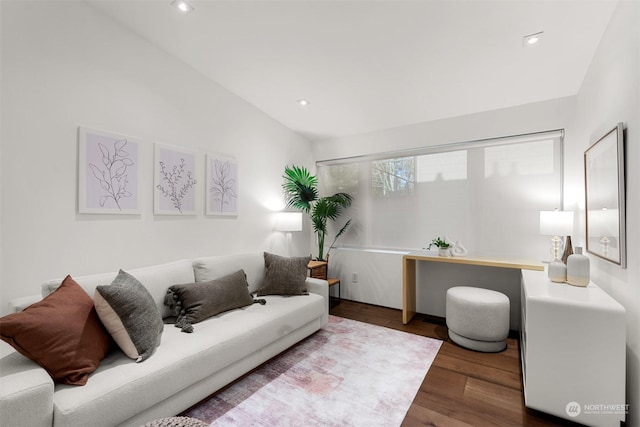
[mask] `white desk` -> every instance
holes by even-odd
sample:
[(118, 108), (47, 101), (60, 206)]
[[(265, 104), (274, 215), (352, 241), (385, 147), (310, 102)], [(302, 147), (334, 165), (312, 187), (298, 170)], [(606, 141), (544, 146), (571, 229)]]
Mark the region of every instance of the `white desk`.
[(454, 257), (443, 257), (429, 254), (425, 252), (415, 252), (403, 255), (403, 303), (402, 320), (404, 324), (407, 324), (415, 314), (416, 310), (416, 262), (419, 261), (445, 263), (505, 268), (535, 270), (544, 271), (544, 265), (539, 262), (527, 260), (476, 256)]

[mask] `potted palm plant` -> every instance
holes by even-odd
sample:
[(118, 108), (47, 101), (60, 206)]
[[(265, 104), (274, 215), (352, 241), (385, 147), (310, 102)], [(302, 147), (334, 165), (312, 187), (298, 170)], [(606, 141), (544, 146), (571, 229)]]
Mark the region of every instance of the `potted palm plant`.
[(345, 208), (352, 204), (352, 196), (346, 193), (341, 192), (330, 196), (320, 197), (317, 188), (317, 177), (309, 172), (306, 168), (293, 165), (285, 167), (283, 187), (287, 206), (297, 209), (309, 214), (317, 238), (318, 250), (317, 259), (323, 262), (337, 240), (349, 227), (352, 220), (348, 220), (336, 235), (326, 254), (324, 253), (325, 238), (327, 234), (327, 225), (329, 220), (335, 221), (339, 218)]

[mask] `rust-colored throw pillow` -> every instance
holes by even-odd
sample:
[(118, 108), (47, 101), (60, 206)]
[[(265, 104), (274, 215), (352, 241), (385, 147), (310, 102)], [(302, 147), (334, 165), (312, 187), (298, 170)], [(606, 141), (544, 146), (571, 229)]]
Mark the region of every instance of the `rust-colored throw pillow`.
[(42, 300), (28, 307), (21, 312), (8, 315), (0, 318), (0, 338), (10, 344), (20, 353), (36, 362), (46, 370), (55, 381), (72, 385), (86, 385), (89, 374), (95, 370), (110, 348), (112, 340), (97, 316), (92, 298), (68, 275), (57, 290)]

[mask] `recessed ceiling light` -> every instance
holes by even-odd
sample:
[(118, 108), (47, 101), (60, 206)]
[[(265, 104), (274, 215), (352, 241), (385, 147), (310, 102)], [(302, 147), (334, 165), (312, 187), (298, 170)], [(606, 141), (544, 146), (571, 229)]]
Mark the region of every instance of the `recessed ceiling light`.
[(304, 99), (300, 99), (296, 101), (298, 102), (297, 103), (302, 106), (306, 106), (310, 105), (310, 102), (308, 100)]
[(190, 12), (194, 10), (193, 6), (188, 3), (184, 0), (174, 0), (171, 4), (179, 10), (180, 12), (185, 14)]
[(539, 44), (542, 38), (543, 34), (543, 32), (539, 32), (537, 33), (536, 33), (524, 36), (523, 41), (523, 46), (526, 47), (533, 46)]

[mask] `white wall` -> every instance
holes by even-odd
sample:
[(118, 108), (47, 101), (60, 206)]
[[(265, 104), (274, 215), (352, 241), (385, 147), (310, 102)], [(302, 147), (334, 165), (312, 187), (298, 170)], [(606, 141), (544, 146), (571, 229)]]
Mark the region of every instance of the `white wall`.
[[(638, 219), (640, 215), (640, 1), (621, 1), (610, 22), (591, 64), (577, 97), (577, 110), (576, 119), (580, 149), (585, 150), (619, 122), (623, 122), (626, 127), (626, 168), (627, 270), (591, 256), (592, 280), (602, 287), (625, 307), (627, 319), (627, 402), (631, 405), (627, 426), (640, 426), (640, 226)], [(584, 206), (581, 206), (580, 215), (584, 219)]]
[[(285, 164), (313, 165), (310, 143), (218, 85), (114, 22), (83, 2), (22, 2), (2, 1), (1, 128), (1, 261), (0, 312), (6, 312), (9, 301), (16, 297), (38, 293), (40, 283), (49, 278), (111, 271), (212, 254), (268, 250), (286, 254), (286, 237), (273, 231), (274, 217), (268, 207), (282, 202), (281, 179)], [(153, 216), (152, 169), (154, 141), (197, 150), (200, 167), (197, 179), (204, 183), (204, 152), (211, 151), (236, 156), (240, 166), (239, 216), (235, 220), (204, 216), (204, 186), (198, 188), (198, 215), (194, 217)], [(141, 138), (142, 213), (138, 216), (78, 215), (76, 205), (78, 125)], [(310, 233), (293, 233), (293, 253), (308, 253)]]

